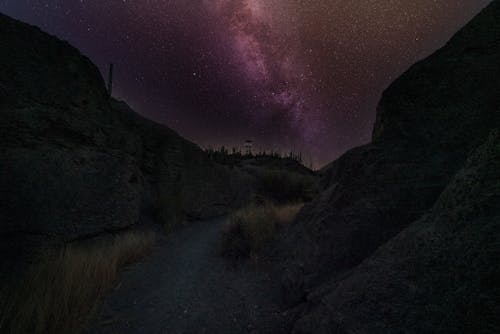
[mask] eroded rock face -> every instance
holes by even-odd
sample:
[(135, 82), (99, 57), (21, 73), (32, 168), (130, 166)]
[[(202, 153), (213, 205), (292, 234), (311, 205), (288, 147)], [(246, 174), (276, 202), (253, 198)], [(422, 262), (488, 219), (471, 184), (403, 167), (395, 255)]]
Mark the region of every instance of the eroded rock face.
[(0, 208), (1, 234), (8, 236), (26, 234), (72, 238), (105, 230), (125, 227), (137, 222), (142, 188), (140, 184), (128, 182), (132, 174), (139, 174), (133, 158), (125, 152), (119, 142), (126, 142), (127, 135), (109, 110), (109, 102), (100, 73), (92, 64), (75, 49), (35, 28), (0, 15), (0, 60), (2, 64), (0, 71), (0, 84), (2, 91), (0, 106)]
[(78, 238), (78, 236), (95, 234), (107, 230), (116, 230), (135, 224), (139, 219), (139, 212), (141, 201), (142, 186), (138, 178), (141, 173), (129, 155), (113, 155), (84, 147), (72, 150), (47, 146), (35, 150), (27, 148), (13, 148), (3, 151), (0, 155), (2, 161), (0, 179), (3, 194), (0, 206), (2, 214), (2, 232), (7, 234), (28, 232), (43, 235), (62, 236), (69, 239)]
[(499, 306), (500, 292), (500, 268), (497, 263), (500, 253), (500, 132), (494, 131), (485, 143), (471, 154), (464, 168), (459, 171), (441, 195), (430, 212), (404, 230), (380, 248), (345, 277), (329, 283), (314, 295), (311, 302), (312, 307), (296, 324), (294, 333), (431, 333), (494, 333), (500, 331)]
[(443, 150), (450, 151), (462, 156), (479, 145), (494, 124), (498, 124), (500, 117), (498, 110), (500, 95), (492, 93), (498, 88), (500, 70), (498, 65), (500, 26), (498, 19), (498, 2), (494, 2), (453, 37), (446, 46), (428, 58), (416, 64), (393, 83), (384, 93), (377, 110), (377, 118), (373, 135), (373, 142), (403, 141), (407, 144), (419, 147), (428, 146), (433, 150)]
[[(372, 144), (351, 150), (323, 172), (325, 190), (319, 199), (305, 207), (294, 224), (279, 240), (274, 256), (283, 265), (285, 293), (295, 297), (290, 303), (298, 303), (308, 300), (321, 300), (325, 307), (316, 309), (303, 318), (306, 325), (309, 320), (324, 331), (303, 325), (297, 325), (301, 333), (318, 333), (343, 332), (341, 327), (350, 332), (365, 328), (367, 333), (374, 332), (361, 325), (337, 326), (341, 321), (329, 321), (333, 313), (326, 311), (334, 299), (322, 299), (328, 290), (332, 290), (362, 262), (369, 257), (379, 248), (428, 212), (455, 175), (463, 166), (471, 150), (485, 141), (491, 130), (500, 127), (500, 95), (497, 90), (500, 85), (500, 1), (495, 1), (454, 37), (444, 48), (411, 68), (385, 92), (379, 107)], [(373, 317), (379, 317), (381, 327), (393, 319), (384, 315), (384, 307), (373, 308)], [(342, 301), (346, 304), (351, 304), (347, 291)], [(460, 245), (458, 236), (454, 252), (467, 245)], [(412, 308), (405, 303), (406, 310), (412, 313)], [(387, 276), (387, 284), (391, 284), (391, 276)], [(350, 316), (346, 312), (338, 317)], [(367, 274), (365, 283), (370, 282)], [(396, 251), (393, 256), (400, 256)], [(429, 288), (438, 289), (437, 285)], [(373, 296), (380, 292), (374, 291)]]
[(97, 68), (74, 48), (34, 27), (24, 24), (0, 14), (0, 126), (0, 236), (4, 258), (18, 254), (20, 250), (37, 249), (48, 241), (62, 242), (129, 227), (138, 223), (145, 214), (166, 225), (175, 224), (186, 218), (203, 218), (222, 214), (245, 201), (251, 190), (245, 175), (211, 162), (197, 146), (183, 139), (170, 129), (147, 120), (134, 113), (127, 105), (109, 98), (102, 78)]

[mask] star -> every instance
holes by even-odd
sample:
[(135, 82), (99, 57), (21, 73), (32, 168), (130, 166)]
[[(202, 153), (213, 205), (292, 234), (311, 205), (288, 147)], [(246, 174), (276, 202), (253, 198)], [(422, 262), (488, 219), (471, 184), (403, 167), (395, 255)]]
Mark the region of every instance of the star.
[(196, 0), (104, 1), (82, 0), (54, 1), (32, 0), (5, 0), (0, 3), (0, 11), (41, 28), (76, 46), (106, 74), (109, 62), (115, 63), (115, 97), (127, 101), (138, 113), (164, 124), (203, 147), (222, 145), (227, 147), (240, 146), (244, 140), (251, 139), (261, 148), (288, 151), (293, 147), (312, 157), (316, 168), (329, 162), (347, 150), (370, 141), (378, 100), (384, 89), (412, 64), (439, 48), (464, 24), (491, 1), (487, 0), (422, 0), (418, 1), (368, 0), (351, 1), (329, 0)]

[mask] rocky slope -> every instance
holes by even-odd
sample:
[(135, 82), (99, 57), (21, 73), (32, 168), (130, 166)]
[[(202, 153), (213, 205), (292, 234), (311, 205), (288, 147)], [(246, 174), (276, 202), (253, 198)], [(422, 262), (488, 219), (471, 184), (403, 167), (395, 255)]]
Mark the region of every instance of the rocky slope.
[(35, 28), (0, 14), (0, 137), (0, 234), (3, 258), (16, 256), (48, 242), (62, 242), (126, 228), (138, 223), (145, 215), (169, 225), (184, 218), (203, 218), (222, 214), (232, 207), (240, 205), (249, 195), (248, 181), (243, 174), (211, 162), (199, 148), (165, 127), (144, 119), (136, 114), (124, 103), (109, 98), (102, 78), (97, 68), (73, 47)]
[(459, 171), (440, 196), (433, 208), (426, 214), (385, 244), (345, 276), (334, 279), (312, 293), (307, 308), (295, 325), (294, 333), (498, 333), (500, 329), (498, 315), (500, 311), (500, 269), (498, 263), (500, 249), (500, 133), (494, 130), (487, 141), (471, 154), (464, 168)]
[(370, 333), (492, 331), (500, 325), (492, 312), (498, 312), (498, 271), (493, 263), (498, 256), (499, 221), (498, 200), (498, 137), (496, 133), (488, 137), (491, 131), (500, 127), (500, 64), (500, 1), (494, 1), (438, 52), (414, 66), (386, 90), (380, 103), (372, 143), (350, 151), (323, 171), (324, 191), (319, 199), (304, 209), (293, 226), (283, 235), (274, 253), (284, 270), (283, 281), (287, 298), (291, 305), (303, 303), (296, 327), (296, 333)]

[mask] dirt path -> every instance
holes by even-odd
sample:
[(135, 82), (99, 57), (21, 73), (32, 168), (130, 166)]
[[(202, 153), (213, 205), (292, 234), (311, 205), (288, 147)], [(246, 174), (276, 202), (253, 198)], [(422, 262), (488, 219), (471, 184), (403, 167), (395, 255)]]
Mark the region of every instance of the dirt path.
[(287, 322), (284, 316), (279, 310), (276, 285), (266, 275), (243, 266), (234, 268), (216, 254), (221, 229), (223, 225), (223, 219), (212, 221), (200, 222), (160, 240), (156, 249), (148, 259), (131, 267), (124, 275), (121, 285), (110, 294), (99, 311), (94, 326), (88, 333), (166, 333), (170, 334), (185, 333), (277, 333), (286, 332), (282, 325)]

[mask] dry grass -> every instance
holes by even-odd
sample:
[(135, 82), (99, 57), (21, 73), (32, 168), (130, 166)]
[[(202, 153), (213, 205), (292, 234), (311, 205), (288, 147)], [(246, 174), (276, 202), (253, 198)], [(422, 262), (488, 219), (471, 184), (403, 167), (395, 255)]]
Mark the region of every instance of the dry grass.
[(146, 232), (131, 232), (115, 238), (111, 241), (97, 245), (75, 246), (69, 246), (58, 252), (52, 252), (43, 256), (41, 260), (35, 265), (24, 280), (19, 283), (17, 287), (12, 287), (1, 294), (0, 315), (0, 333), (16, 333), (77, 333), (95, 310), (100, 297), (117, 283), (120, 271), (124, 266), (138, 260), (150, 252), (155, 242), (154, 233)]
[(275, 237), (279, 230), (293, 221), (304, 204), (293, 204), (277, 206), (277, 205), (267, 203), (261, 206), (252, 205), (237, 211), (230, 218), (223, 234), (221, 253), (232, 258), (239, 258), (251, 256), (260, 250)]

